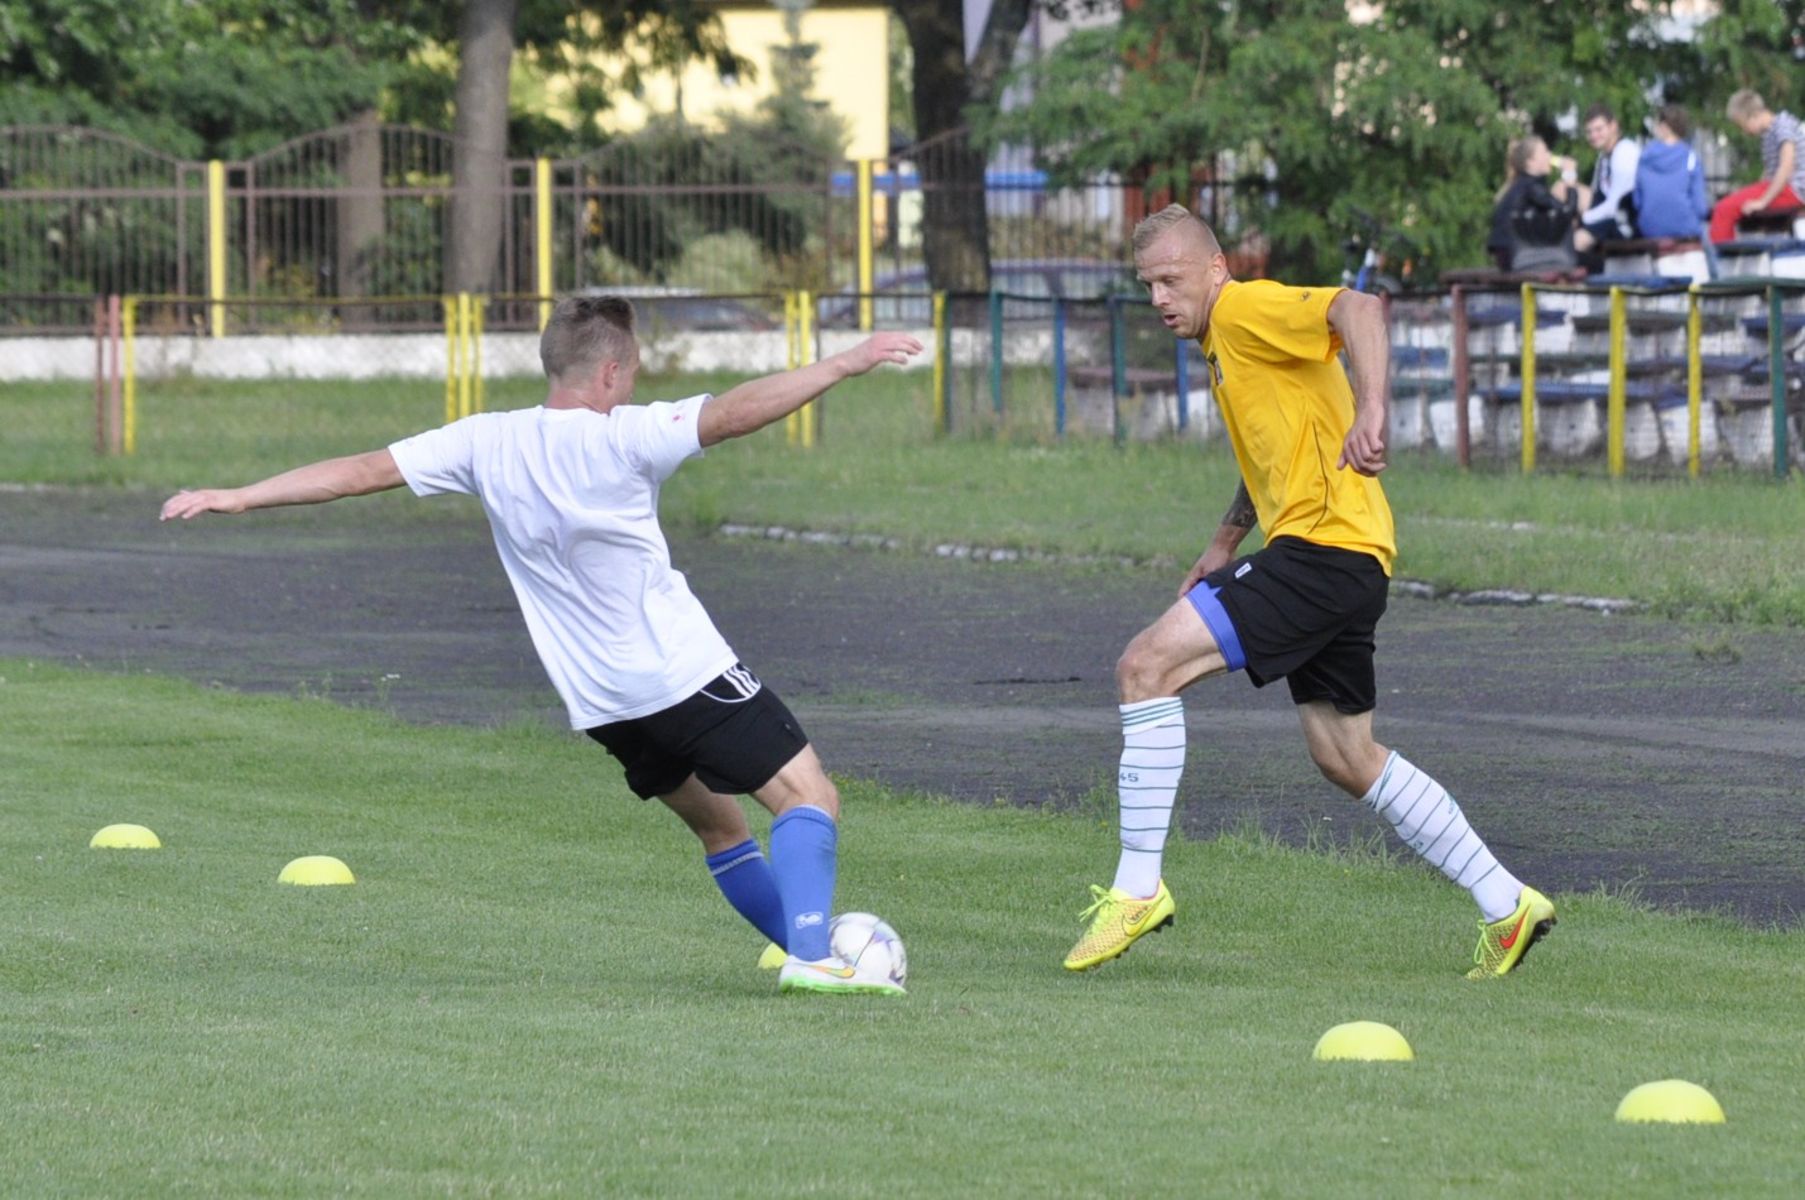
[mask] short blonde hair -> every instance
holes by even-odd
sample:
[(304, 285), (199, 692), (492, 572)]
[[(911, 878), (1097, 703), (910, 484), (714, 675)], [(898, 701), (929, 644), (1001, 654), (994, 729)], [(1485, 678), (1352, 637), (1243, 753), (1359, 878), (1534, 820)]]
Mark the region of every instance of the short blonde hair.
[(1737, 91), (1729, 98), (1726, 107), (1726, 114), (1731, 120), (1739, 122), (1750, 119), (1768, 111), (1766, 103), (1760, 94), (1751, 89), (1744, 88)]
[(1189, 223), (1200, 233), (1206, 244), (1210, 257), (1221, 253), (1219, 242), (1207, 223), (1180, 204), (1171, 204), (1140, 221), (1133, 230), (1131, 242), (1134, 254), (1138, 256), (1171, 229)]

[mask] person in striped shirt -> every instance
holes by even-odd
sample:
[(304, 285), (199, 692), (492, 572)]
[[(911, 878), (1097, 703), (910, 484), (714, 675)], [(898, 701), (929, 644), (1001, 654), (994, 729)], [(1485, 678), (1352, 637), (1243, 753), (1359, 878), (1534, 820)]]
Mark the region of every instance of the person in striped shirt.
[(1747, 214), (1798, 209), (1805, 205), (1805, 127), (1791, 112), (1772, 112), (1758, 93), (1745, 88), (1733, 94), (1727, 104), (1726, 113), (1746, 134), (1760, 138), (1764, 173), (1762, 180), (1728, 194), (1713, 207), (1708, 235), (1715, 244), (1734, 240), (1738, 220)]

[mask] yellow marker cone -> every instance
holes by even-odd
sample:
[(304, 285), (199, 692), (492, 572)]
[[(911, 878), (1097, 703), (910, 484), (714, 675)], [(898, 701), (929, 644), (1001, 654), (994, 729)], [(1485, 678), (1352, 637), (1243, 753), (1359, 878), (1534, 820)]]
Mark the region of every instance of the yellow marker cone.
[(122, 823), (109, 825), (96, 832), (89, 842), (90, 848), (143, 849), (161, 848), (161, 843), (156, 834), (148, 828), (137, 824)]
[(303, 886), (346, 885), (356, 883), (353, 874), (343, 862), (335, 857), (319, 855), (301, 857), (291, 861), (283, 868), (278, 877), (279, 883)]
[(1370, 1061), (1410, 1061), (1415, 1058), (1411, 1047), (1397, 1030), (1386, 1024), (1369, 1021), (1354, 1021), (1335, 1026), (1323, 1034), (1314, 1047), (1313, 1058), (1320, 1061), (1341, 1060)]
[(1721, 1124), (1726, 1120), (1723, 1110), (1713, 1095), (1703, 1087), (1683, 1080), (1670, 1079), (1646, 1083), (1634, 1088), (1624, 1096), (1615, 1113), (1616, 1121), (1635, 1123), (1651, 1122)]

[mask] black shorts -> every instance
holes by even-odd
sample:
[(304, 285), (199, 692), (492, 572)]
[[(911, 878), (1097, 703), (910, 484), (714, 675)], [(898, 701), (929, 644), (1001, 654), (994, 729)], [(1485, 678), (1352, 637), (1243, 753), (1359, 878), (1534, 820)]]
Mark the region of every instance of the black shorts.
[(657, 713), (594, 727), (584, 731), (624, 765), (628, 787), (642, 799), (668, 795), (694, 774), (712, 791), (728, 794), (749, 794), (766, 785), (809, 741), (786, 704), (739, 663), (692, 695)]
[(1387, 604), (1389, 581), (1379, 561), (1369, 554), (1282, 537), (1206, 577), (1187, 595), (1211, 629), (1232, 670), (1244, 666), (1251, 681), (1259, 687), (1285, 677), (1295, 702), (1328, 701), (1343, 714), (1356, 715), (1375, 708), (1374, 633)]

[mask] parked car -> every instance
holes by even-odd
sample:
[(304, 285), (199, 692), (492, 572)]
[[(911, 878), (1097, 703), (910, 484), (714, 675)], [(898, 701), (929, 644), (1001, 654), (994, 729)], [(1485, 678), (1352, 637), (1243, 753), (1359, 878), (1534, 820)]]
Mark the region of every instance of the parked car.
[[(1115, 295), (1139, 295), (1142, 289), (1131, 266), (1125, 262), (1077, 259), (994, 260), (991, 269), (992, 288), (1008, 297), (1031, 298), (1026, 302), (1004, 301), (1004, 319), (1046, 319), (1050, 306), (1032, 301), (1058, 297), (1071, 300), (1093, 300)], [(879, 276), (873, 290), (880, 294), (872, 298), (874, 323), (879, 327), (924, 327), (932, 324), (932, 302), (925, 267)], [(858, 323), (859, 298), (853, 288), (820, 300), (817, 318), (825, 328), (851, 328)]]
[(705, 294), (699, 289), (638, 285), (624, 285), (616, 287), (599, 286), (583, 289), (583, 295), (612, 295), (624, 297), (633, 303), (640, 328), (649, 336), (671, 331), (768, 331), (782, 328), (782, 320), (766, 309), (768, 305), (782, 309), (780, 297), (717, 296)]

